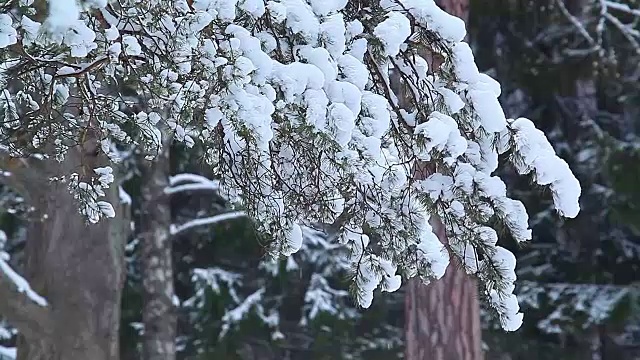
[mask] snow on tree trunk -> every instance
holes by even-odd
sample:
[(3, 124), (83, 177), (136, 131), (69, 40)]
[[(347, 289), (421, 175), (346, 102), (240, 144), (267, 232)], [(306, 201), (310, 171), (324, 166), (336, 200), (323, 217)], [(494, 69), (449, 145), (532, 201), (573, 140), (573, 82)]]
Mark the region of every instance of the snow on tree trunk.
[[(120, 216), (95, 224), (88, 224), (85, 218), (78, 215), (78, 205), (69, 191), (67, 182), (49, 182), (49, 177), (76, 171), (82, 165), (93, 167), (99, 165), (94, 145), (72, 148), (62, 164), (49, 160), (29, 165), (33, 171), (23, 171), (25, 177), (20, 179), (25, 196), (36, 209), (28, 223), (24, 274), (34, 291), (43, 296), (47, 300), (46, 312), (42, 318), (28, 327), (18, 325), (21, 335), (18, 342), (18, 360), (115, 360), (119, 358), (119, 330), (121, 293), (125, 277), (124, 248), (129, 225), (128, 221), (123, 215), (126, 209), (118, 209)], [(117, 187), (112, 187), (106, 191), (106, 197), (115, 203), (118, 198)]]
[(142, 314), (144, 326), (143, 347), (144, 360), (168, 360), (175, 359), (176, 318), (173, 306), (174, 287), (173, 279), (172, 249), (170, 231), (171, 218), (169, 198), (165, 191), (168, 186), (169, 166), (169, 147), (165, 146), (154, 162), (145, 167), (143, 181), (141, 215), (141, 252), (140, 256), (143, 278), (143, 307)]
[[(439, 280), (425, 286), (418, 278), (411, 279), (408, 284), (405, 297), (405, 359), (410, 360), (482, 360), (481, 339), (480, 314), (476, 283), (454, 259), (453, 263), (448, 267), (444, 276)], [(443, 0), (438, 3), (444, 10), (466, 21), (468, 17), (468, 0)], [(431, 224), (441, 242), (446, 244), (447, 240), (444, 227), (438, 218), (433, 217)], [(418, 172), (422, 178), (428, 175), (423, 172)]]

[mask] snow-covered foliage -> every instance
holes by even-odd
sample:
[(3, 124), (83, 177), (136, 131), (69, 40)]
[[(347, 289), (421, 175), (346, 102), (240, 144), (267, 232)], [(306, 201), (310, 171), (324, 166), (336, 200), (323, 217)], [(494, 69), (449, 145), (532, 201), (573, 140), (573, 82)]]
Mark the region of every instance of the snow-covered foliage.
[(283, 273), (301, 271), (301, 266), (311, 266), (314, 270), (311, 275), (303, 297), (304, 303), (300, 325), (305, 326), (322, 312), (341, 319), (358, 317), (357, 309), (350, 307), (348, 299), (349, 292), (333, 288), (329, 282), (329, 278), (347, 274), (350, 266), (344, 247), (329, 243), (325, 234), (303, 226), (302, 231), (303, 241), (300, 251), (287, 259), (283, 269), (278, 262), (266, 262), (259, 266), (263, 285), (249, 294), (242, 290), (251, 279), (245, 279), (248, 275), (224, 270), (220, 268), (194, 269), (192, 279), (196, 285), (196, 291), (193, 297), (184, 302), (186, 306), (198, 308), (204, 300), (205, 290), (212, 290), (216, 293), (227, 292), (233, 306), (226, 311), (222, 321), (222, 330), (220, 336), (224, 336), (229, 330), (254, 312), (272, 329), (274, 337), (279, 337), (279, 313), (285, 310), (281, 301), (271, 298), (267, 301), (263, 298), (271, 295), (267, 294), (267, 285), (271, 279), (276, 279)]
[[(507, 119), (497, 99), (500, 94), (500, 84), (477, 70), (470, 47), (464, 41), (465, 23), (441, 10), (433, 0), (348, 1), (344, 0), (221, 1), (203, 0), (147, 1), (123, 0), (118, 2), (65, 0), (49, 2), (48, 14), (39, 13), (30, 1), (21, 1), (0, 17), (0, 113), (2, 120), (0, 143), (14, 156), (38, 155), (60, 161), (72, 146), (92, 139), (113, 163), (120, 160), (114, 146), (133, 143), (153, 155), (163, 146), (161, 129), (170, 129), (175, 141), (191, 146), (198, 142), (207, 150), (206, 159), (218, 175), (224, 195), (241, 205), (263, 233), (272, 236), (271, 253), (289, 255), (304, 246), (303, 227), (330, 223), (338, 243), (348, 251), (357, 298), (361, 306), (370, 307), (374, 290), (393, 291), (401, 285), (401, 277), (419, 276), (426, 282), (442, 277), (452, 255), (483, 282), (487, 297), (505, 329), (515, 331), (523, 320), (514, 294), (515, 257), (497, 244), (496, 226), (507, 228), (518, 242), (531, 239), (527, 215), (523, 204), (508, 197), (504, 182), (491, 174), (497, 169), (499, 155), (504, 154), (520, 174), (530, 174), (537, 184), (550, 188), (558, 214), (569, 217), (577, 216), (580, 186), (564, 161), (557, 156), (545, 137), (528, 119)], [(92, 181), (70, 174), (82, 213), (92, 221), (115, 214), (108, 203), (98, 200), (114, 176), (105, 168), (98, 168)], [(449, 240), (444, 245), (433, 232), (429, 220), (440, 218)], [(140, 98), (132, 104), (123, 93), (124, 86)], [(435, 66), (434, 57), (444, 59)]]
[[(546, 315), (538, 324), (538, 328), (545, 333), (565, 333), (574, 330), (588, 330), (594, 326), (603, 324), (620, 305), (633, 291), (628, 287), (624, 286), (589, 284), (541, 284), (530, 282), (522, 282), (518, 291), (519, 298), (522, 305), (536, 309), (541, 307), (541, 303), (553, 307), (554, 311)], [(581, 319), (581, 322), (576, 323), (576, 319)]]
[[(255, 247), (255, 238), (236, 233), (230, 228), (222, 229), (225, 225), (219, 225), (223, 236), (210, 236), (200, 229), (199, 234), (211, 239), (216, 257), (205, 257), (216, 266), (196, 268), (192, 270), (193, 291), (180, 304), (180, 310), (189, 320), (189, 331), (183, 336), (186, 345), (187, 351), (219, 351), (223, 343), (251, 334), (271, 337), (271, 345), (276, 352), (280, 349), (298, 349), (302, 353), (308, 354), (309, 349), (323, 343), (322, 337), (341, 340), (331, 351), (345, 359), (356, 358), (363, 351), (396, 349), (402, 347), (400, 327), (391, 321), (377, 324), (357, 335), (342, 332), (350, 327), (380, 315), (380, 302), (374, 311), (358, 309), (349, 297), (347, 276), (351, 267), (345, 247), (328, 242), (326, 234), (303, 226), (303, 242), (300, 251), (287, 258), (274, 262), (266, 262), (257, 267), (229, 259), (230, 254), (224, 251), (232, 238), (234, 243), (245, 242), (244, 247)], [(385, 303), (396, 301), (402, 305), (402, 294), (397, 294), (393, 299), (385, 298)], [(354, 336), (348, 340), (340, 338), (340, 334)], [(213, 250), (205, 247), (198, 252)], [(205, 339), (201, 334), (208, 334)]]
[[(477, 7), (472, 13), (473, 33), (479, 62), (501, 78), (503, 107), (510, 116), (530, 116), (545, 133), (558, 153), (565, 157), (580, 180), (582, 189), (581, 212), (577, 221), (565, 222), (556, 218), (547, 198), (522, 186), (510, 190), (528, 205), (535, 241), (517, 251), (518, 265), (516, 294), (528, 320), (520, 333), (522, 344), (496, 334), (497, 343), (491, 345), (510, 353), (511, 358), (565, 358), (570, 351), (580, 352), (591, 339), (585, 334), (601, 326), (614, 333), (628, 325), (638, 324), (632, 299), (637, 291), (638, 233), (628, 228), (637, 224), (636, 193), (638, 101), (638, 52), (631, 39), (638, 38), (638, 2), (634, 0), (600, 1), (517, 0), (507, 9), (496, 6)], [(545, 350), (543, 356), (531, 350), (553, 346), (562, 355)], [(573, 351), (565, 349), (567, 342), (575, 342)], [(627, 186), (615, 184), (624, 178)], [(627, 213), (628, 218), (621, 219), (618, 213)], [(539, 336), (542, 331), (546, 333), (544, 339)]]

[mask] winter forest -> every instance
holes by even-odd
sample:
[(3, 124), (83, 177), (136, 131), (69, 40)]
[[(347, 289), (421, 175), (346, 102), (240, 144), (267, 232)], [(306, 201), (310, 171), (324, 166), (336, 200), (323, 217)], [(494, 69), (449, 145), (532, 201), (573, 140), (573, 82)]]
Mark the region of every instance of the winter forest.
[(640, 139), (640, 0), (0, 0), (0, 360), (308, 360), (423, 360), (640, 360), (640, 211)]

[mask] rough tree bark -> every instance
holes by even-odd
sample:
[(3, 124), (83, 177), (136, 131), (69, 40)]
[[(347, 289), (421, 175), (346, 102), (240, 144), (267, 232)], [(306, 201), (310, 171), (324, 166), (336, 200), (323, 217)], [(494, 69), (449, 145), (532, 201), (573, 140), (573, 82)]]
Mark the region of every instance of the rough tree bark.
[[(452, 261), (443, 278), (426, 286), (418, 279), (412, 279), (408, 284), (405, 297), (405, 359), (410, 360), (479, 360), (483, 358), (481, 347), (480, 311), (475, 280), (471, 277), (456, 263)], [(468, 0), (440, 0), (439, 4), (444, 10), (467, 21), (468, 16)], [(445, 231), (440, 220), (433, 218), (432, 223), (434, 230), (443, 243), (447, 242)]]
[[(20, 332), (18, 343), (18, 360), (117, 360), (119, 355), (118, 333), (119, 329), (121, 292), (125, 276), (124, 259), (124, 248), (129, 225), (127, 219), (122, 216), (126, 209), (117, 209), (120, 216), (114, 219), (106, 219), (95, 225), (89, 225), (79, 213), (77, 206), (65, 183), (48, 182), (49, 177), (74, 172), (82, 173), (82, 169), (92, 169), (103, 164), (103, 159), (96, 156), (96, 141), (89, 142), (71, 149), (66, 160), (62, 164), (52, 160), (36, 162), (3, 157), (2, 167), (12, 169), (11, 183), (35, 209), (27, 230), (24, 277), (28, 280), (34, 291), (46, 298), (48, 305), (42, 308), (32, 303), (6, 279), (0, 279), (0, 311)], [(117, 204), (117, 186), (112, 185), (107, 196), (111, 204)]]
[(142, 314), (144, 327), (143, 344), (143, 359), (148, 360), (175, 360), (176, 351), (175, 342), (177, 321), (173, 305), (174, 287), (171, 238), (170, 233), (171, 216), (169, 198), (165, 191), (168, 185), (169, 167), (169, 144), (165, 140), (165, 145), (156, 159), (145, 167), (143, 175), (142, 201), (141, 212), (141, 250), (140, 257), (143, 279), (143, 307)]

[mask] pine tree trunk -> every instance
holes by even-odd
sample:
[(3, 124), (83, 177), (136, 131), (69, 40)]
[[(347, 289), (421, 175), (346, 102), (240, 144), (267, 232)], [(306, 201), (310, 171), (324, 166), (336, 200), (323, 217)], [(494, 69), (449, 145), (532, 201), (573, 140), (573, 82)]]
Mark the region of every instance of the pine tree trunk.
[[(460, 266), (452, 261), (443, 278), (428, 285), (423, 285), (419, 279), (412, 279), (407, 286), (405, 298), (405, 360), (479, 360), (483, 358), (481, 347), (480, 311), (475, 280), (466, 274)], [(468, 12), (468, 0), (443, 0), (438, 3), (446, 11), (466, 21)], [(431, 223), (439, 238), (444, 244), (447, 240), (443, 225), (439, 220), (434, 218)]]
[(48, 182), (49, 177), (78, 171), (79, 163), (92, 168), (99, 167), (94, 148), (78, 147), (71, 150), (64, 163), (59, 164), (53, 159), (36, 164), (30, 177), (21, 179), (26, 199), (36, 208), (27, 230), (24, 275), (34, 290), (45, 298), (48, 303), (39, 319), (27, 325), (17, 326), (21, 334), (18, 343), (18, 360), (117, 360), (119, 356), (119, 330), (121, 293), (125, 277), (124, 250), (129, 224), (124, 214), (127, 209), (118, 208), (117, 185), (110, 188), (106, 198), (115, 206), (119, 216), (113, 219), (105, 219), (96, 224), (87, 224), (85, 218), (78, 213), (78, 207), (65, 183)]
[[(442, 279), (425, 286), (417, 279), (412, 279), (408, 284), (405, 299), (405, 320), (406, 348), (405, 359), (410, 360), (477, 360), (482, 359), (479, 305), (475, 281), (469, 276), (456, 263), (451, 263)], [(440, 239), (446, 239), (443, 227), (438, 219), (431, 222)]]
[(174, 360), (176, 353), (175, 341), (176, 333), (176, 317), (173, 306), (174, 287), (171, 238), (170, 233), (171, 216), (169, 198), (164, 192), (168, 185), (169, 167), (169, 144), (166, 144), (154, 162), (150, 163), (145, 170), (142, 193), (141, 220), (141, 252), (140, 257), (143, 279), (143, 308), (142, 312), (144, 328), (143, 343), (143, 355), (145, 360)]

